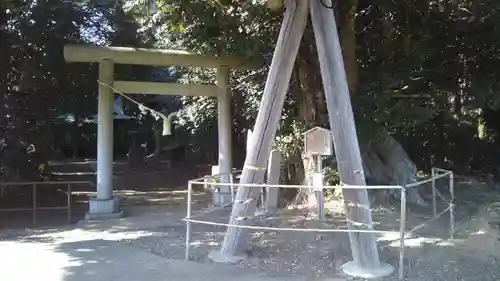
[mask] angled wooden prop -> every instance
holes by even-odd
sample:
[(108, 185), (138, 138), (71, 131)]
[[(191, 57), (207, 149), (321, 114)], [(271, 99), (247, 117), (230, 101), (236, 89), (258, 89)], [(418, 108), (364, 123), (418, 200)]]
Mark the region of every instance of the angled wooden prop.
[[(339, 171), (340, 180), (343, 184), (362, 186), (366, 185), (362, 162), (350, 98), (347, 80), (337, 28), (333, 10), (324, 6), (331, 7), (331, 0), (323, 0), (325, 5), (320, 4), (320, 0), (311, 0), (311, 15), (319, 59), (321, 73), (328, 111), (329, 119)], [(343, 270), (350, 275), (365, 278), (377, 278), (392, 274), (393, 268), (389, 265), (380, 263), (375, 237), (374, 233), (349, 232), (353, 261), (344, 264)], [(368, 230), (373, 229), (370, 206), (367, 189), (343, 189), (344, 201), (349, 230), (363, 229)], [(352, 223), (363, 224), (362, 228)]]
[[(329, 8), (332, 0), (289, 0), (269, 73), (249, 149), (247, 154), (240, 183), (262, 183), (266, 164), (273, 139), (277, 129), (293, 66), (310, 11), (317, 44), (318, 52), (330, 123), (341, 181), (347, 185), (366, 185), (365, 181), (345, 70), (333, 10)], [(354, 261), (346, 263), (343, 267), (344, 271), (351, 275), (366, 278), (375, 278), (388, 275), (394, 270), (391, 266), (380, 263), (374, 233), (349, 233)], [(364, 230), (373, 228), (367, 190), (363, 189), (350, 190), (345, 188), (344, 193), (349, 230), (360, 229), (352, 223), (358, 222), (364, 225)], [(229, 227), (221, 249), (210, 253), (210, 257), (215, 261), (229, 263), (238, 262), (243, 258), (242, 253), (247, 241), (247, 229)], [(231, 216), (230, 224), (245, 225), (254, 214), (260, 189), (242, 186), (238, 191)]]
[[(262, 183), (264, 177), (272, 142), (278, 127), (281, 114), (299, 45), (307, 22), (309, 9), (309, 1), (290, 1), (285, 13), (266, 84), (255, 126), (244, 165), (240, 183)], [(247, 241), (247, 229), (229, 227), (220, 251), (210, 252), (210, 256), (214, 261), (231, 263), (240, 261), (243, 257), (241, 256)], [(230, 224), (245, 224), (249, 218), (253, 218), (261, 188), (240, 187), (236, 196), (230, 220)]]

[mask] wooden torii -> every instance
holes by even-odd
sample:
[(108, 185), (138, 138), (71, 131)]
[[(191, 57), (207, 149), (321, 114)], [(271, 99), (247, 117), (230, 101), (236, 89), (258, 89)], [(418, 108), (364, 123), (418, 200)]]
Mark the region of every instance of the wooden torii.
[[(245, 225), (254, 214), (260, 189), (253, 187), (245, 187), (245, 184), (263, 183), (265, 169), (272, 142), (279, 124), (280, 117), (298, 49), (310, 13), (314, 30), (329, 118), (341, 182), (346, 186), (362, 186), (366, 185), (349, 93), (340, 44), (333, 10), (331, 8), (331, 0), (287, 0), (286, 10), (265, 87), (251, 141), (250, 148), (245, 161), (238, 191), (235, 199), (229, 224)], [(343, 265), (344, 272), (350, 275), (365, 278), (376, 278), (392, 274), (393, 266), (380, 262), (374, 233), (358, 231), (349, 233), (353, 260)], [(350, 230), (372, 230), (372, 218), (366, 187), (356, 189), (343, 189), (348, 226)], [(217, 262), (234, 263), (244, 259), (243, 253), (247, 243), (248, 229), (229, 227), (220, 250), (211, 252), (209, 257)], [(269, 6), (280, 7), (282, 0), (268, 0)]]

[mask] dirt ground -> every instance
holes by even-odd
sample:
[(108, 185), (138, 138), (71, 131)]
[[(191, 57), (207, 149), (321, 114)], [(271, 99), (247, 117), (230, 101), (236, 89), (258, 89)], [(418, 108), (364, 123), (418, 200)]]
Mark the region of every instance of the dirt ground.
[[(496, 192), (490, 185), (472, 180), (456, 177), (455, 189), (456, 193), (456, 230), (455, 239), (449, 240), (449, 217), (447, 213), (405, 239), (405, 275), (408, 280), (468, 280), (499, 281), (500, 271), (497, 266), (500, 256), (499, 230), (489, 222), (486, 209), (491, 203), (500, 201), (500, 192)], [(180, 166), (168, 171), (136, 171), (117, 176), (115, 180), (118, 195), (122, 198), (124, 209), (142, 206), (145, 213), (155, 210), (167, 210), (172, 216), (159, 225), (145, 230), (152, 234), (135, 239), (124, 239), (122, 242), (168, 258), (183, 259), (185, 251), (185, 226), (181, 219), (185, 215), (186, 199), (185, 191), (187, 180), (210, 173), (210, 166), (185, 167)], [(266, 231), (250, 231), (250, 239), (247, 260), (235, 266), (255, 268), (276, 275), (284, 273), (316, 278), (331, 277), (346, 277), (341, 272), (341, 265), (351, 259), (348, 235), (343, 233), (288, 232)], [(316, 222), (313, 213), (306, 209), (283, 209), (276, 213), (254, 218), (252, 224), (263, 226), (278, 227), (334, 229), (346, 227), (344, 216), (333, 206), (326, 222)], [(389, 208), (374, 208), (373, 216), (376, 229), (389, 232), (377, 236), (381, 260), (392, 265), (397, 269), (399, 253), (399, 226), (400, 212), (397, 207)], [(201, 225), (193, 225), (190, 259), (202, 263), (212, 263), (208, 258), (209, 252), (219, 248), (225, 233), (225, 228)], [(431, 208), (410, 206), (407, 216), (407, 230), (419, 225), (432, 216)], [(210, 204), (210, 194), (199, 192), (194, 198), (193, 211), (203, 211), (213, 208)], [(230, 208), (215, 211), (198, 219), (225, 223), (229, 220)], [(448, 196), (446, 182), (437, 183), (444, 196)], [(75, 198), (85, 198), (89, 190), (83, 190), (75, 194)], [(84, 213), (84, 200), (81, 200), (81, 211), (75, 215), (75, 220)], [(448, 206), (440, 202), (438, 210), (442, 210)], [(396, 274), (383, 280), (396, 280)], [(52, 219), (57, 217), (54, 212), (47, 216)]]
[[(486, 280), (497, 281), (500, 274), (497, 265), (500, 254), (500, 245), (498, 231), (488, 223), (485, 207), (493, 202), (500, 201), (500, 197), (487, 184), (467, 179), (460, 178), (455, 181), (456, 199), (456, 228), (455, 239), (449, 240), (450, 215), (446, 214), (406, 238), (404, 269), (406, 280)], [(289, 232), (266, 231), (250, 231), (250, 240), (247, 252), (248, 258), (236, 266), (254, 268), (274, 275), (291, 274), (313, 278), (336, 277), (347, 278), (341, 271), (341, 265), (350, 260), (351, 256), (348, 236), (344, 233)], [(271, 227), (337, 229), (346, 228), (345, 217), (340, 213), (331, 212), (326, 222), (316, 222), (313, 213), (305, 209), (284, 209), (272, 215), (257, 217), (251, 223), (255, 225)], [(184, 259), (185, 226), (177, 223), (151, 229), (154, 235), (124, 242), (168, 258)], [(377, 236), (381, 260), (394, 266), (397, 270), (399, 258), (399, 228), (400, 212), (397, 208), (375, 208), (373, 215), (376, 229), (389, 232)], [(209, 252), (219, 249), (225, 233), (225, 228), (194, 224), (191, 242), (190, 259), (204, 263), (213, 263), (208, 257)], [(420, 225), (433, 216), (430, 208), (410, 206), (407, 216), (407, 230)], [(221, 209), (196, 219), (227, 223), (231, 209)], [(196, 197), (196, 205), (192, 208), (201, 212), (211, 209), (209, 195), (199, 193)], [(446, 183), (437, 183), (444, 196), (448, 196)], [(449, 206), (441, 202), (438, 206), (438, 212)], [(382, 280), (396, 280), (398, 276), (394, 275)], [(183, 213), (176, 216), (182, 217)]]

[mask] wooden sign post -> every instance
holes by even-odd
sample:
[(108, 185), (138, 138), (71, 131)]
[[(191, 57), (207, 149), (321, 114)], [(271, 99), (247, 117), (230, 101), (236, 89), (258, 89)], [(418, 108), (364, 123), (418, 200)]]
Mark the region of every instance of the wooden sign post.
[(305, 145), (305, 153), (314, 163), (314, 172), (312, 175), (312, 183), (316, 197), (317, 207), (317, 212), (318, 220), (323, 221), (325, 220), (324, 207), (324, 192), (323, 188), (324, 184), (324, 176), (322, 170), (322, 156), (328, 156), (333, 154), (331, 134), (329, 130), (320, 127), (316, 127), (309, 130), (304, 133), (305, 139), (304, 143)]

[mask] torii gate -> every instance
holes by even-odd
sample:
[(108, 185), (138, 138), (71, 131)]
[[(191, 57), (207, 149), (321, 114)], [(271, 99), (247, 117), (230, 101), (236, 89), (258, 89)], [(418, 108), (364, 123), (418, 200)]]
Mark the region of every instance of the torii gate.
[[(334, 13), (331, 0), (288, 0), (286, 10), (263, 94), (250, 145), (245, 161), (238, 191), (235, 200), (229, 224), (246, 225), (255, 212), (258, 197), (260, 190), (254, 187), (245, 187), (245, 184), (262, 183), (264, 178), (264, 172), (273, 139), (276, 132), (301, 38), (310, 14), (314, 30), (329, 118), (341, 182), (345, 185), (360, 186), (366, 185), (346, 76)], [(365, 278), (376, 278), (388, 275), (393, 272), (393, 266), (380, 262), (374, 233), (366, 232), (372, 230), (372, 217), (366, 188), (343, 189), (348, 226), (353, 232), (349, 233), (353, 260), (343, 265), (343, 271), (350, 275)], [(210, 258), (217, 262), (233, 263), (241, 261), (247, 241), (248, 229), (233, 227), (229, 227), (220, 251), (210, 252)], [(267, 0), (267, 4), (274, 8), (282, 6), (284, 0)]]
[[(219, 150), (218, 163), (221, 176), (221, 182), (228, 183), (232, 169), (231, 110), (231, 94), (229, 90), (230, 69), (245, 70), (253, 68), (256, 64), (250, 64), (247, 59), (235, 57), (218, 57), (196, 54), (182, 51), (119, 47), (102, 47), (90, 45), (65, 45), (64, 50), (64, 56), (67, 61), (74, 62), (99, 63), (99, 78), (97, 141), (97, 197), (89, 199), (89, 210), (86, 215), (86, 219), (94, 219), (120, 217), (122, 213), (117, 199), (113, 194), (113, 184), (112, 180), (113, 166), (113, 89), (120, 93), (139, 94), (196, 96), (216, 97), (218, 101), (218, 122)], [(212, 68), (217, 68), (217, 80), (216, 85), (186, 84), (155, 82), (114, 81), (114, 64), (150, 65), (155, 66), (174, 66)], [(221, 190), (222, 197), (217, 200), (223, 204), (231, 203), (230, 188), (226, 186), (225, 190)]]

